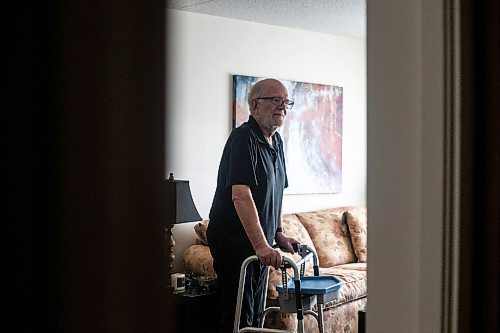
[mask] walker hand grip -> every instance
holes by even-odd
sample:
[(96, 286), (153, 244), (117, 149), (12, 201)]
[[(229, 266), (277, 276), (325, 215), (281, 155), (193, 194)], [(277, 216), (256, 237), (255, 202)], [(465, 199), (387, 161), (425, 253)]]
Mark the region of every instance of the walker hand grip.
[[(294, 243), (293, 242), (292, 247), (295, 253), (297, 253), (299, 250), (301, 246), (301, 244), (299, 243)], [(282, 247), (277, 244), (275, 244), (271, 247), (275, 249), (277, 249), (278, 248), (283, 251), (286, 251), (286, 249)]]

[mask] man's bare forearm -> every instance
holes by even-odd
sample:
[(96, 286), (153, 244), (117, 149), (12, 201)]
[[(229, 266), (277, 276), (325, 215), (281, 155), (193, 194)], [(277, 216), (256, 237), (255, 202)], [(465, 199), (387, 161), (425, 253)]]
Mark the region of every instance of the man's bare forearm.
[(270, 265), (277, 269), (280, 267), (282, 259), (281, 254), (267, 243), (264, 233), (260, 224), (258, 213), (249, 187), (245, 185), (234, 185), (232, 188), (232, 199), (237, 213), (240, 219), (246, 233), (254, 249), (257, 256), (262, 263), (266, 265)]
[(259, 219), (256, 207), (249, 187), (245, 185), (234, 185), (232, 188), (232, 199), (237, 213), (248, 237), (253, 247), (256, 252), (261, 249), (269, 246), (263, 232)]

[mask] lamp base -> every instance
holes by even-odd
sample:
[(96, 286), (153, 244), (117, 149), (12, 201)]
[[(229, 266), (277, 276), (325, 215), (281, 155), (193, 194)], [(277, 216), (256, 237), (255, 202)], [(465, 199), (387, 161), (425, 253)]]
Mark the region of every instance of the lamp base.
[[(167, 263), (169, 268), (168, 269), (169, 277), (172, 272), (173, 268), (173, 263), (175, 259), (174, 249), (175, 243), (175, 241), (173, 237), (172, 228), (174, 226), (167, 226), (165, 229), (166, 233), (165, 236), (165, 240), (167, 245), (166, 247)], [(170, 281), (169, 279), (169, 283), (170, 285)]]

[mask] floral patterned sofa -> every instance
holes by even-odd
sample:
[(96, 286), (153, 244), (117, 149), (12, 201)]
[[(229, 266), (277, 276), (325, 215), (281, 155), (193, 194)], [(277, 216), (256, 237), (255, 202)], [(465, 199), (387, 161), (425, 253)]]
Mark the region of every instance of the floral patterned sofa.
[[(318, 256), (320, 269), (320, 275), (336, 275), (343, 283), (339, 298), (326, 304), (323, 312), (325, 332), (358, 332), (358, 311), (366, 308), (367, 294), (367, 276), (366, 272), (367, 264), (367, 213), (365, 207), (358, 207), (350, 206), (314, 211), (289, 214), (283, 214), (283, 225), (287, 235), (294, 237), (303, 244), (307, 244), (315, 250)], [(216, 276), (212, 266), (213, 261), (206, 240), (206, 229), (209, 221), (204, 221), (195, 225), (195, 231), (198, 236), (196, 243), (187, 248), (183, 256), (186, 272), (206, 276)], [(295, 314), (284, 314), (272, 312), (267, 315), (264, 327), (284, 329), (292, 331), (296, 331), (297, 322)], [(267, 299), (267, 306), (278, 305), (278, 294), (276, 286), (281, 284), (281, 272), (271, 268), (269, 279)], [(306, 314), (304, 321), (305, 332), (319, 332), (316, 319)], [(305, 275), (313, 275), (311, 262), (306, 267)], [(295, 261), (299, 258), (297, 254), (293, 254)]]

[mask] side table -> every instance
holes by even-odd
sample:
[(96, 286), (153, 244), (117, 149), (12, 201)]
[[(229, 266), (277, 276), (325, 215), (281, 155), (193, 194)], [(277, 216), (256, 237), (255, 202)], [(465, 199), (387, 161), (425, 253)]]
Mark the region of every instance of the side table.
[(206, 292), (194, 294), (187, 291), (185, 292), (174, 292), (174, 304), (175, 332), (183, 333), (216, 332), (219, 319), (218, 302), (216, 292)]

